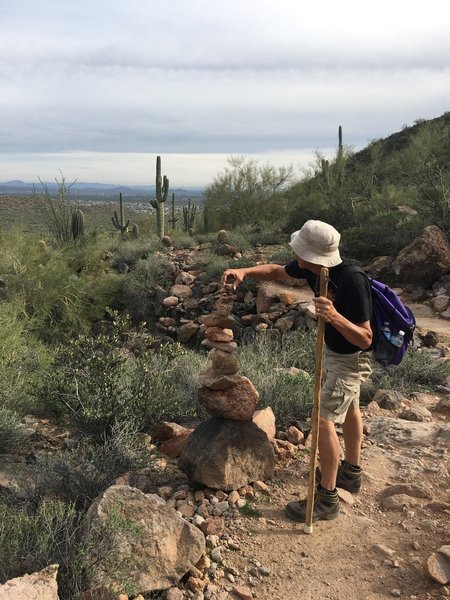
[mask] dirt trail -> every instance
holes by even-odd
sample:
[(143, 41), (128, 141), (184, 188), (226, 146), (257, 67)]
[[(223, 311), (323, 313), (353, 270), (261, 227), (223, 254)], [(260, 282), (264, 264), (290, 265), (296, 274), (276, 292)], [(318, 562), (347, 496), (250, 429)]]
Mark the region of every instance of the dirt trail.
[(448, 542), (448, 514), (441, 509), (434, 513), (427, 505), (430, 501), (410, 498), (412, 507), (393, 511), (380, 509), (381, 492), (388, 486), (399, 482), (400, 465), (406, 460), (411, 461), (415, 456), (421, 472), (420, 482), (433, 490), (435, 502), (449, 501), (440, 474), (438, 454), (416, 452), (416, 447), (399, 453), (395, 447), (387, 449), (366, 441), (363, 456), (365, 479), (360, 494), (351, 498), (353, 505), (341, 502), (341, 516), (335, 520), (315, 523), (312, 535), (305, 535), (302, 524), (296, 524), (284, 516), (283, 508), (287, 502), (306, 495), (309, 461), (306, 457), (294, 459), (279, 467), (275, 478), (270, 484), (271, 495), (257, 503), (263, 517), (241, 520), (240, 555), (230, 556), (230, 563), (242, 572), (242, 554), (247, 561), (251, 573), (252, 565), (262, 565), (266, 575), (256, 586), (256, 598), (267, 600), (378, 600), (396, 597), (421, 600), (431, 598), (444, 600), (446, 592), (443, 586), (432, 580), (426, 572), (427, 558), (438, 548)]

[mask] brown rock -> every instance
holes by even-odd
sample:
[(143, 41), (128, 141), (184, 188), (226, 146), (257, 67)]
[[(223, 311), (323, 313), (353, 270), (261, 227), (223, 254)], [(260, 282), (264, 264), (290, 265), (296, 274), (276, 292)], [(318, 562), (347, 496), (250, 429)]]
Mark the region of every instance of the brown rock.
[(288, 428), (286, 432), (288, 441), (295, 445), (299, 445), (303, 443), (304, 439), (304, 434), (296, 427), (292, 425)]
[(199, 425), (190, 437), (183, 452), (178, 461), (179, 468), (186, 474), (191, 482), (215, 489), (229, 491), (235, 490), (259, 480), (266, 481), (272, 477), (275, 461), (275, 455), (272, 446), (265, 433), (250, 421), (232, 421), (224, 419), (210, 418)]
[(186, 298), (190, 298), (193, 294), (192, 290), (189, 286), (181, 284), (174, 284), (170, 289), (170, 293), (171, 295), (176, 297), (181, 300), (185, 300)]
[(252, 421), (261, 429), (267, 434), (268, 438), (272, 441), (275, 437), (276, 430), (275, 417), (273, 411), (270, 407), (266, 407), (266, 408), (255, 411), (252, 416)]
[(205, 338), (201, 343), (202, 346), (212, 349), (218, 349), (230, 353), (235, 351), (237, 347), (237, 343), (233, 341), (229, 342), (214, 342)]
[(427, 561), (428, 571), (431, 577), (443, 585), (450, 583), (450, 546), (448, 545), (442, 547), (436, 552), (431, 555)]
[(421, 504), (418, 500), (406, 494), (394, 494), (396, 495), (389, 496), (382, 499), (381, 505), (384, 509), (389, 510), (402, 512), (404, 508), (413, 508)]
[(225, 532), (225, 521), (223, 517), (211, 517), (206, 519), (200, 526), (201, 531), (203, 532), (205, 536), (210, 535), (215, 535), (222, 536)]
[(0, 600), (35, 600), (39, 598), (41, 600), (58, 600), (58, 588), (56, 580), (58, 569), (58, 565), (53, 565), (31, 574), (27, 574), (7, 581), (2, 585), (0, 585)]
[(450, 248), (449, 243), (443, 231), (434, 224), (425, 228), (422, 234), (400, 252), (394, 264), (394, 270), (398, 277), (399, 281), (404, 281), (410, 283), (415, 283), (422, 287), (426, 288), (430, 286), (449, 271), (450, 267)]
[(233, 296), (222, 296), (215, 302), (214, 306), (215, 310), (223, 316), (230, 315), (232, 311), (234, 300)]
[(243, 376), (236, 376), (240, 378), (234, 386), (225, 390), (214, 390), (204, 387), (199, 388), (198, 393), (198, 398), (200, 402), (212, 416), (234, 420), (251, 420), (252, 416), (259, 401), (259, 394), (251, 381), (247, 378)]
[[(214, 368), (210, 368), (205, 371), (199, 375), (198, 380), (200, 386), (208, 388), (214, 390), (224, 390), (232, 387), (240, 382), (242, 378), (242, 376), (235, 374), (223, 374), (216, 372)], [(226, 355), (228, 353), (222, 353)]]
[(190, 321), (182, 325), (177, 329), (177, 338), (180, 343), (187, 343), (198, 331), (200, 327), (198, 324), (192, 321)]
[(252, 600), (253, 598), (253, 594), (249, 587), (242, 586), (237, 586), (233, 588), (233, 593), (237, 595), (240, 600)]
[(186, 428), (176, 423), (172, 422), (162, 422), (158, 427), (155, 433), (155, 438), (160, 442), (173, 438), (182, 434), (186, 432)]
[(179, 435), (165, 441), (159, 445), (158, 450), (162, 453), (172, 458), (177, 458), (181, 453), (183, 449), (190, 434), (192, 433), (193, 429), (187, 429)]
[(382, 497), (386, 498), (398, 494), (402, 494), (417, 498), (426, 499), (432, 500), (433, 496), (432, 492), (430, 488), (424, 485), (420, 484), (408, 484), (398, 484), (392, 485), (384, 489), (382, 493)]
[(233, 341), (233, 333), (231, 329), (216, 327), (207, 327), (205, 331), (205, 338), (211, 341), (216, 342), (229, 342)]
[[(91, 532), (102, 531), (106, 525), (112, 509), (120, 511), (121, 517), (129, 521), (130, 525), (126, 531), (122, 530), (114, 536), (113, 545), (118, 561), (128, 561), (127, 577), (130, 582), (143, 593), (167, 588), (175, 585), (184, 574), (195, 564), (205, 552), (205, 540), (203, 534), (194, 526), (183, 519), (169, 506), (160, 503), (136, 489), (126, 486), (111, 486), (96, 499), (87, 512), (85, 519), (86, 530)], [(114, 584), (117, 576), (105, 557), (98, 560), (95, 571), (92, 575), (94, 585)]]
[(237, 360), (236, 356), (232, 353), (217, 349), (213, 349), (210, 354), (212, 362), (212, 367), (215, 372), (223, 374), (233, 374), (237, 373), (239, 369)]
[(218, 312), (213, 312), (207, 315), (202, 318), (202, 322), (208, 327), (212, 327), (229, 328), (236, 322), (233, 316), (227, 315), (223, 315)]
[(256, 309), (258, 315), (262, 313), (267, 313), (272, 305), (277, 302), (278, 298), (277, 294), (271, 293), (265, 284), (258, 287), (258, 290), (256, 302)]
[(166, 591), (166, 600), (185, 600), (185, 597), (183, 592), (181, 589), (174, 587), (171, 588)]

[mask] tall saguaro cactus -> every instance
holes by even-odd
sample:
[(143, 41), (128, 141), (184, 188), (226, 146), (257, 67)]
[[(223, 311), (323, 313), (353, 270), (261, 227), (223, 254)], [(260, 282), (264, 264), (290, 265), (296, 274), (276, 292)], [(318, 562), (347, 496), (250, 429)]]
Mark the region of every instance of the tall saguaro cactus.
[(175, 230), (178, 219), (175, 214), (175, 193), (172, 193), (171, 208), (171, 218), (168, 220), (171, 225), (172, 230)]
[(161, 240), (164, 236), (164, 204), (167, 199), (169, 187), (169, 180), (165, 175), (161, 177), (161, 160), (160, 156), (157, 156), (156, 163), (156, 198), (151, 201), (151, 206), (156, 209), (157, 219), (157, 228), (158, 236)]
[(121, 191), (119, 194), (119, 217), (116, 211), (114, 211), (114, 215), (115, 216), (111, 217), (114, 227), (120, 231), (122, 235), (128, 232), (128, 228), (130, 221), (125, 222), (123, 199)]

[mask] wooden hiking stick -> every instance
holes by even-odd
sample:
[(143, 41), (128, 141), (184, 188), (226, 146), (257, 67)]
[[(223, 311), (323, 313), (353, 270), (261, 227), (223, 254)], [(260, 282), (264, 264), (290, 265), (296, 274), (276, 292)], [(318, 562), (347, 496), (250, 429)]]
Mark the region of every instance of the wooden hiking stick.
[[(315, 478), (319, 433), (320, 405), (320, 398), (322, 379), (325, 323), (321, 317), (319, 317), (316, 347), (316, 363), (315, 382), (314, 401), (312, 415), (311, 447), (310, 458), (310, 466), (307, 501), (306, 516), (304, 527), (304, 532), (308, 534), (312, 533), (313, 529), (313, 517), (314, 497), (316, 485)], [(322, 267), (320, 273), (320, 296), (327, 297), (328, 283), (328, 268)]]

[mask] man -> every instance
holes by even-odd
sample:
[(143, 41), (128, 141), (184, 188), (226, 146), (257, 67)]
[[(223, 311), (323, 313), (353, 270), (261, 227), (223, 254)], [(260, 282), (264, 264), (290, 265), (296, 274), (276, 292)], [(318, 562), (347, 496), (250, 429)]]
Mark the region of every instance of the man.
[[(371, 373), (371, 352), (363, 352), (370, 348), (372, 340), (370, 320), (372, 310), (370, 284), (366, 276), (360, 272), (345, 274), (348, 267), (341, 259), (339, 249), (340, 233), (329, 224), (315, 220), (308, 220), (299, 231), (293, 233), (289, 244), (297, 258), (285, 266), (273, 264), (237, 269), (228, 269), (223, 273), (222, 283), (233, 279), (235, 288), (247, 277), (263, 280), (283, 280), (287, 275), (297, 278), (305, 278), (315, 294), (314, 300), (316, 313), (325, 323), (324, 379), (322, 384), (319, 432), (319, 456), (321, 468), (316, 473), (318, 483), (314, 501), (313, 520), (334, 519), (339, 515), (340, 509), (336, 485), (354, 493), (359, 492), (361, 485), (360, 453), (363, 434), (362, 421), (359, 406), (360, 385)], [(304, 522), (306, 515), (306, 500), (289, 502), (285, 509), (287, 515), (296, 521)], [(328, 297), (319, 296), (319, 275), (322, 267), (329, 268), (329, 282)], [(345, 459), (340, 463), (340, 446), (335, 427), (335, 423), (342, 423), (345, 448)]]

